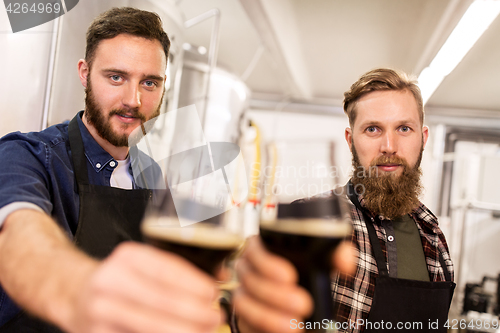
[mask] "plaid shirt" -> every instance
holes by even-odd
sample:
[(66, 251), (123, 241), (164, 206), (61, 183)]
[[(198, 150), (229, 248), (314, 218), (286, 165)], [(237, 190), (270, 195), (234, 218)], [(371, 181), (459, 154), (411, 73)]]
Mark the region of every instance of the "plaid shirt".
[[(342, 198), (348, 201), (353, 228), (350, 239), (358, 251), (358, 261), (356, 270), (353, 275), (343, 274), (337, 274), (332, 281), (333, 296), (336, 308), (336, 321), (350, 323), (347, 329), (339, 329), (338, 332), (346, 332), (359, 333), (364, 331), (364, 326), (354, 324), (360, 319), (368, 319), (375, 290), (375, 280), (378, 276), (377, 262), (374, 258), (367, 228), (364, 221), (363, 213), (354, 206), (347, 196), (346, 187), (343, 187)], [(426, 207), (421, 202), (419, 206), (411, 215), (419, 230), (430, 279), (430, 281), (446, 281), (439, 259), (439, 252), (443, 255), (448, 270), (453, 280), (453, 266), (445, 238), (438, 225), (436, 216)], [(388, 263), (386, 245), (387, 237), (385, 229), (378, 223), (373, 222), (383, 252)], [(322, 197), (328, 197), (339, 193), (339, 187), (331, 192), (327, 192), (309, 199), (301, 199), (296, 202)], [(234, 314), (231, 323), (231, 332), (238, 333), (236, 322)], [(365, 207), (362, 197), (358, 196), (361, 206)], [(371, 215), (376, 222), (375, 216)]]
[[(336, 306), (336, 320), (340, 322), (355, 323), (359, 319), (367, 319), (370, 311), (375, 289), (375, 280), (378, 276), (377, 264), (372, 251), (367, 227), (364, 222), (363, 213), (348, 200), (353, 229), (350, 239), (358, 251), (358, 263), (354, 275), (338, 274), (332, 281), (333, 296)], [(446, 281), (439, 259), (439, 252), (442, 254), (453, 280), (453, 266), (445, 238), (438, 225), (436, 216), (426, 207), (421, 202), (419, 206), (411, 215), (417, 225), (420, 235), (429, 274), (430, 281)], [(387, 237), (385, 229), (373, 219), (374, 226), (383, 252), (387, 259), (386, 243)], [(363, 326), (350, 325), (348, 329), (342, 329), (338, 332), (349, 332), (358, 333), (364, 330)], [(363, 199), (359, 197), (360, 205), (364, 207)], [(330, 191), (329, 195), (333, 195)]]

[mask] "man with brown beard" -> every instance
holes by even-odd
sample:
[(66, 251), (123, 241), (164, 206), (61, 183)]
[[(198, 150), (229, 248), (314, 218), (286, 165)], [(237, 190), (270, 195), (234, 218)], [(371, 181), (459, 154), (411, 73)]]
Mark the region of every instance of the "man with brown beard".
[(159, 113), (165, 88), (167, 62), (170, 42), (157, 14), (132, 8), (114, 8), (98, 16), (88, 29), (85, 59), (78, 61), (78, 74), (86, 92), (86, 107), (74, 119), (35, 133), (12, 133), (0, 139), (0, 289), (0, 332), (101, 332), (211, 332), (220, 323), (220, 312), (213, 308), (217, 287), (215, 279), (180, 257), (137, 242), (123, 242), (129, 240), (141, 240), (139, 224), (151, 194), (149, 190), (138, 188), (130, 172), (128, 138), (133, 130)]
[[(423, 125), (424, 115), (422, 98), (416, 82), (403, 73), (389, 69), (381, 68), (370, 71), (359, 78), (345, 94), (344, 109), (349, 119), (350, 127), (345, 130), (345, 138), (352, 152), (353, 176), (342, 191), (334, 190), (330, 195), (341, 192), (349, 199), (353, 231), (350, 239), (358, 252), (357, 268), (352, 272), (336, 274), (332, 280), (335, 308), (336, 328), (341, 332), (405, 331), (412, 332), (446, 332), (445, 324), (454, 288), (452, 263), (444, 236), (438, 226), (436, 217), (417, 199), (421, 191), (420, 178), (420, 161), (430, 131)], [(290, 263), (267, 252), (258, 240), (254, 240), (238, 268), (243, 287), (236, 300), (241, 331), (292, 332), (298, 327), (290, 324), (299, 322), (311, 312), (311, 301), (305, 291), (296, 285), (296, 274)], [(238, 308), (239, 301), (253, 300), (253, 308)], [(251, 320), (260, 314), (262, 319), (256, 328)], [(430, 327), (428, 323), (436, 323), (436, 327)]]

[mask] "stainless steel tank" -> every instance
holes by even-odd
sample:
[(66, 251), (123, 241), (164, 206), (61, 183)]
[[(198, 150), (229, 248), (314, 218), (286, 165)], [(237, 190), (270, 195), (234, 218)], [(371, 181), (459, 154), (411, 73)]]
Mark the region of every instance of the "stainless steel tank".
[(1, 102), (0, 115), (0, 136), (16, 130), (25, 131), (40, 130), (49, 69), (49, 63), (54, 26), (56, 22), (52, 21), (25, 31), (13, 33), (5, 10), (0, 10), (0, 44), (2, 48), (0, 55), (0, 98)]
[(236, 143), (240, 135), (239, 126), (240, 120), (248, 106), (251, 92), (244, 82), (238, 77), (221, 66), (214, 68), (208, 81), (207, 79), (210, 69), (206, 55), (199, 52), (200, 48), (192, 46), (184, 43), (185, 53), (180, 85), (178, 105), (179, 108), (193, 104), (195, 104), (199, 114), (205, 136), (208, 141), (220, 142), (224, 141)]

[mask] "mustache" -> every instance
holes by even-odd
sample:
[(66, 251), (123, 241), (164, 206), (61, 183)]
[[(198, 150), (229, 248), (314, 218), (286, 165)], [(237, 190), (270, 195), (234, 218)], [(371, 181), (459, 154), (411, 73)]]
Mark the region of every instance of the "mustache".
[(401, 165), (405, 168), (409, 168), (407, 167), (409, 166), (407, 162), (404, 158), (396, 156), (392, 156), (382, 155), (375, 159), (369, 165), (374, 167), (378, 165), (391, 164), (397, 165)]
[(114, 115), (125, 116), (129, 116), (140, 119), (142, 123), (146, 122), (146, 117), (137, 110), (139, 109), (128, 109), (130, 110), (122, 109), (114, 109), (109, 112), (109, 117), (113, 116)]

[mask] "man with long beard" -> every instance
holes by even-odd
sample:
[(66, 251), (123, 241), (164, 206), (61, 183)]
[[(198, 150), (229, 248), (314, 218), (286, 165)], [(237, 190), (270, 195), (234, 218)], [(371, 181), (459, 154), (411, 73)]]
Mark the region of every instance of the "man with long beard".
[(85, 59), (78, 62), (79, 78), (86, 91), (86, 107), (71, 120), (35, 133), (12, 133), (0, 139), (0, 296), (0, 332), (111, 332), (212, 332), (220, 323), (220, 311), (213, 309), (217, 286), (215, 280), (182, 258), (140, 243), (123, 241), (141, 239), (139, 225), (151, 194), (149, 190), (138, 188), (130, 172), (128, 139), (133, 130), (158, 115), (165, 89), (166, 70), (170, 42), (158, 14), (127, 7), (111, 9), (96, 18), (88, 29)]
[[(345, 137), (352, 153), (353, 176), (342, 192), (349, 200), (353, 231), (350, 239), (358, 253), (358, 263), (353, 271), (336, 274), (332, 281), (337, 327), (342, 332), (404, 331), (423, 332), (446, 332), (445, 324), (454, 288), (452, 264), (444, 236), (438, 226), (436, 217), (417, 199), (421, 191), (420, 178), (420, 164), (423, 150), (430, 131), (423, 125), (424, 115), (421, 93), (416, 83), (405, 74), (397, 71), (381, 68), (369, 72), (360, 77), (345, 94), (344, 109), (349, 119), (350, 127), (345, 130)], [(307, 317), (312, 308), (310, 296), (296, 284), (296, 273), (290, 263), (267, 252), (257, 239), (251, 243), (240, 265), (239, 270), (243, 288), (235, 300), (238, 312), (241, 331), (290, 332), (296, 331), (290, 323)], [(253, 308), (238, 308), (239, 301), (253, 301)], [(260, 314), (263, 320), (255, 327), (251, 320)], [(430, 328), (429, 323), (437, 325)]]

